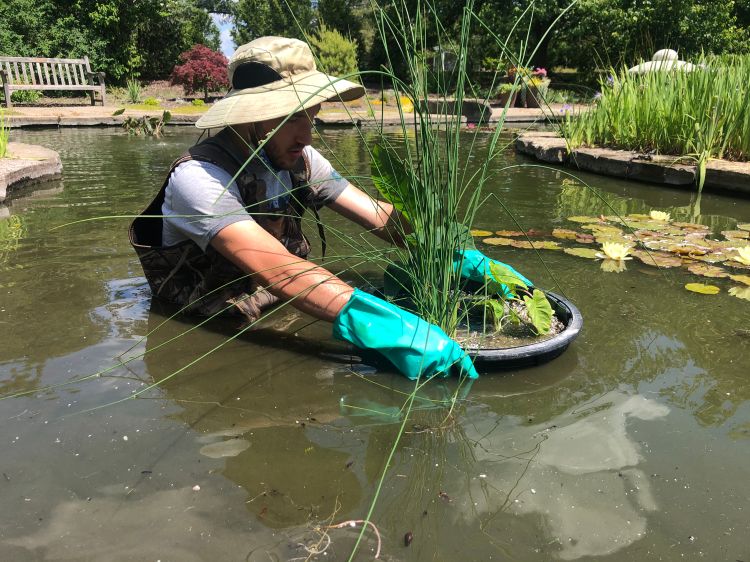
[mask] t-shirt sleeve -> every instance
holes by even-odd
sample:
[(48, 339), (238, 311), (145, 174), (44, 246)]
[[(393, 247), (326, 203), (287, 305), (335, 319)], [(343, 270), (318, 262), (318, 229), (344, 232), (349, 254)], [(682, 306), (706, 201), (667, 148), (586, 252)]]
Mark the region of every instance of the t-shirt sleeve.
[(204, 252), (213, 237), (225, 227), (236, 222), (253, 219), (245, 209), (236, 182), (232, 182), (232, 176), (217, 166), (209, 163), (192, 160), (180, 164), (172, 173), (166, 189), (162, 212), (164, 216), (163, 245), (169, 246), (179, 243), (187, 238), (196, 242)]
[(342, 193), (349, 183), (346, 179), (341, 176), (333, 167), (330, 162), (315, 149), (308, 145), (305, 149), (305, 154), (308, 159), (310, 166), (310, 187), (312, 191), (312, 196), (311, 203), (314, 208), (319, 208), (333, 202)]

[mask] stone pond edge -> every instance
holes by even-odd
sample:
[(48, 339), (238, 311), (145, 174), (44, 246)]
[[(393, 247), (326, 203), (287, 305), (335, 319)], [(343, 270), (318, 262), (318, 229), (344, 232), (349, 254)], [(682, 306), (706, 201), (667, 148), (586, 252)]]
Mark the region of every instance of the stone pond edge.
[[(568, 153), (565, 140), (553, 132), (535, 132), (523, 133), (516, 138), (515, 147), (517, 152), (531, 156), (540, 161), (551, 164), (563, 165), (584, 171), (631, 180), (660, 184), (685, 189), (696, 190), (697, 166), (674, 163), (674, 157), (659, 155), (644, 155), (637, 152), (602, 148), (580, 148)], [(723, 160), (708, 160), (704, 189), (721, 191), (750, 196), (750, 163), (734, 162)]]
[(15, 142), (9, 142), (6, 158), (0, 159), (0, 203), (6, 200), (10, 192), (21, 187), (40, 182), (58, 179), (62, 176), (62, 164), (58, 153), (50, 149), (41, 146)]

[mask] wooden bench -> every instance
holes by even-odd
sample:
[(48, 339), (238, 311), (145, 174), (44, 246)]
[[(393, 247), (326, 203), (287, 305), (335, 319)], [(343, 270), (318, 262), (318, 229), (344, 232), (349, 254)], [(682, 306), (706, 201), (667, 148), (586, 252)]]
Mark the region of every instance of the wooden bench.
[(91, 105), (95, 105), (95, 93), (99, 92), (102, 106), (105, 102), (105, 95), (104, 72), (91, 72), (88, 56), (80, 59), (46, 58), (32, 58), (0, 56), (0, 78), (2, 82), (6, 108), (11, 106), (11, 92), (22, 90), (61, 90), (88, 91), (91, 99)]

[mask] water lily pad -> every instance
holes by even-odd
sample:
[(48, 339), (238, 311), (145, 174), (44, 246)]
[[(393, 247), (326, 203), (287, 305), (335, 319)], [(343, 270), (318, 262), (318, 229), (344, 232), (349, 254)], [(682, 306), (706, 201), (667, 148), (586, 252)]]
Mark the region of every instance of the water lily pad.
[(714, 295), (720, 293), (720, 288), (716, 286), (698, 283), (689, 283), (684, 286), (687, 290), (701, 294), (710, 295)]
[(512, 240), (510, 245), (517, 248), (526, 249), (535, 249), (558, 250), (562, 249), (558, 242), (550, 241), (540, 241), (532, 242), (525, 240)]
[(650, 221), (651, 219), (650, 215), (646, 214), (640, 214), (634, 213), (632, 214), (626, 215), (624, 218), (629, 221)]
[(562, 246), (556, 241), (535, 241), (533, 244), (534, 248), (538, 249), (553, 250), (563, 250)]
[(493, 235), (494, 233), (491, 231), (482, 230), (478, 229), (472, 229), (470, 232), (472, 236), (477, 237), (488, 237)]
[(725, 261), (728, 257), (722, 253), (713, 252), (702, 255), (695, 255), (691, 256), (691, 259), (701, 261), (707, 263), (719, 263)]
[(710, 230), (708, 226), (696, 223), (680, 222), (673, 222), (672, 225), (678, 227), (682, 229), (689, 230), (708, 231)]
[(597, 249), (593, 248), (586, 248), (575, 247), (571, 248), (564, 248), (563, 251), (567, 254), (590, 259), (596, 259), (598, 253)]
[(596, 241), (595, 237), (591, 234), (586, 233), (582, 233), (577, 237), (576, 237), (575, 241), (579, 243), (590, 244), (594, 243)]
[(667, 250), (673, 253), (683, 256), (699, 256), (707, 254), (710, 250), (710, 248), (705, 248), (689, 244), (681, 244), (677, 245), (668, 246)]
[(738, 298), (745, 300), (750, 300), (750, 287), (733, 287), (728, 290), (729, 294)]
[(584, 224), (597, 222), (599, 220), (597, 217), (583, 216), (572, 216), (567, 219), (573, 222), (580, 223)]
[(594, 234), (607, 232), (612, 233), (622, 233), (622, 229), (612, 225), (601, 223), (588, 223), (590, 224), (585, 224), (580, 228), (592, 231)]
[(728, 230), (724, 231), (721, 231), (721, 234), (725, 236), (725, 238), (730, 239), (746, 239), (750, 238), (750, 232), (742, 230)]
[(733, 268), (750, 270), (750, 265), (746, 265), (734, 260), (731, 260), (723, 262), (723, 265), (725, 265)]
[(729, 278), (733, 280), (734, 281), (743, 283), (750, 286), (750, 276), (748, 275), (729, 275)]
[(736, 227), (737, 229), (745, 231), (750, 231), (750, 223), (744, 223), (742, 224), (737, 224)]
[(705, 277), (718, 278), (722, 278), (730, 276), (726, 271), (718, 267), (703, 263), (694, 263), (688, 266), (688, 270), (693, 274), (700, 275)]
[(571, 230), (562, 228), (555, 228), (552, 232), (552, 236), (559, 239), (565, 239), (574, 240), (580, 235), (575, 231)]
[(631, 251), (631, 255), (635, 257), (645, 264), (651, 266), (666, 268), (680, 267), (683, 263), (682, 259), (677, 256), (663, 252), (651, 251), (652, 252), (636, 249)]
[(521, 231), (505, 230), (500, 230), (495, 232), (496, 235), (502, 237), (520, 237), (525, 235), (525, 233)]
[(490, 237), (482, 240), (483, 243), (493, 245), (508, 246), (517, 241), (509, 238), (499, 237)]

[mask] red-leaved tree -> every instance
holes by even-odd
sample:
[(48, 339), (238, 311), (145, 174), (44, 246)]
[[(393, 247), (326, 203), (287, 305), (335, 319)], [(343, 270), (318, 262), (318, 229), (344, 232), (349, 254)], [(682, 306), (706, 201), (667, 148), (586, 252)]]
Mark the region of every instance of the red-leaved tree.
[(174, 67), (171, 79), (172, 84), (178, 84), (183, 86), (188, 94), (203, 90), (204, 99), (208, 99), (208, 92), (229, 86), (227, 75), (228, 60), (222, 53), (214, 51), (202, 44), (197, 44), (188, 51), (182, 53), (179, 57), (181, 63)]

